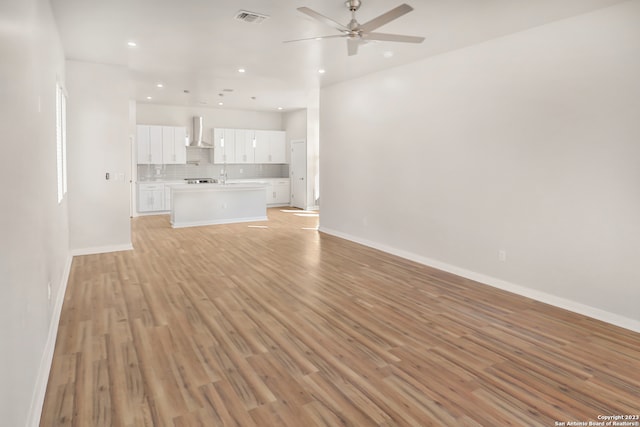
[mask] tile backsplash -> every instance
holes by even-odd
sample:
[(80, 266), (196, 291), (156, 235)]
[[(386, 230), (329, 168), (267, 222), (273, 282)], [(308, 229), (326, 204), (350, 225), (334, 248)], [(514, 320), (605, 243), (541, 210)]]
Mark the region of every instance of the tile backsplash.
[[(142, 181), (154, 179), (175, 180), (179, 180), (187, 178), (218, 178), (225, 165), (210, 163), (210, 149), (197, 149), (191, 148), (187, 150), (187, 165), (137, 165), (137, 171), (138, 181)], [(231, 165), (226, 165), (227, 179), (255, 178), (281, 178), (289, 176), (289, 165), (285, 164), (233, 164)]]

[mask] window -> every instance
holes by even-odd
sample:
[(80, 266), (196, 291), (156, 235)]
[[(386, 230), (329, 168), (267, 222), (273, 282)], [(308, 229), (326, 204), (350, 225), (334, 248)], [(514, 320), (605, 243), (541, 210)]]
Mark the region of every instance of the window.
[(56, 122), (57, 164), (57, 184), (58, 204), (62, 201), (67, 191), (67, 176), (66, 141), (66, 96), (62, 88), (59, 84), (56, 84)]

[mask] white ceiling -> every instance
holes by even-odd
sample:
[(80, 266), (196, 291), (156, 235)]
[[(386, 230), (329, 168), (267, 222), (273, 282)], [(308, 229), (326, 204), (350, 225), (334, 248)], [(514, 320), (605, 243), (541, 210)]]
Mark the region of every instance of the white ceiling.
[[(295, 9), (305, 5), (346, 25), (351, 14), (340, 0), (51, 0), (67, 58), (126, 66), (130, 70), (136, 102), (202, 106), (205, 102), (211, 107), (274, 111), (281, 106), (285, 111), (305, 107), (308, 90), (512, 33), (553, 21), (619, 3), (625, 0), (405, 0), (416, 10), (382, 27), (377, 31), (427, 37), (421, 45), (373, 41), (361, 48), (357, 56), (348, 57), (344, 38), (283, 44), (284, 40), (339, 34), (334, 30), (300, 13)], [(357, 13), (358, 22), (363, 23), (401, 4), (402, 0), (362, 0), (363, 5)], [(233, 19), (240, 9), (267, 15), (269, 19), (259, 24), (251, 24)], [(139, 45), (135, 49), (126, 46), (131, 39)], [(384, 52), (394, 52), (391, 58), (384, 57)], [(246, 68), (246, 74), (237, 73), (240, 67)], [(323, 76), (318, 73), (319, 68), (327, 69)], [(165, 85), (162, 89), (156, 87), (158, 81)]]

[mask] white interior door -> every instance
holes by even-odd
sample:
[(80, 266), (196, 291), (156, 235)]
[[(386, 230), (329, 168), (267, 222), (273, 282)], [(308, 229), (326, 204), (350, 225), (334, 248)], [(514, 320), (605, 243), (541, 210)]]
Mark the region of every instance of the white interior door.
[(306, 210), (307, 173), (307, 165), (306, 142), (305, 140), (293, 140), (291, 143), (291, 161), (290, 165), (291, 185), (291, 206)]

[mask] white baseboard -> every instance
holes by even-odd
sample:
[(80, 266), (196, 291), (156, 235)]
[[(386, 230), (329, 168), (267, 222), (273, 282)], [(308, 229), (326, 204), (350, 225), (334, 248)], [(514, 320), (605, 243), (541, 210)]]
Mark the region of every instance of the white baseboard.
[(48, 334), (37, 375), (36, 382), (29, 412), (27, 426), (30, 427), (38, 427), (40, 424), (41, 415), (54, 353), (60, 317), (70, 273), (73, 256), (69, 255), (67, 259), (57, 294), (49, 324), (49, 329)]
[(212, 220), (198, 221), (192, 221), (177, 223), (172, 223), (172, 228), (181, 228), (199, 226), (217, 225), (247, 222), (253, 222), (268, 221), (268, 216), (258, 216), (256, 217), (237, 218), (231, 219)]
[(133, 247), (131, 243), (127, 243), (129, 244), (113, 245), (97, 247), (93, 247), (76, 249), (71, 250), (71, 255), (73, 256), (88, 255), (104, 253), (133, 250)]
[(161, 215), (170, 215), (170, 211), (154, 211), (150, 212), (134, 212), (133, 218), (134, 217), (152, 216)]
[(431, 267), (441, 270), (500, 289), (580, 314), (636, 332), (640, 332), (640, 321), (626, 317), (551, 294), (526, 287), (452, 265), (428, 258), (379, 243), (357, 237), (321, 226), (318, 231), (357, 243)]

